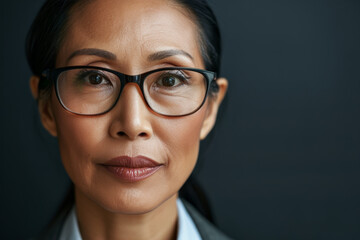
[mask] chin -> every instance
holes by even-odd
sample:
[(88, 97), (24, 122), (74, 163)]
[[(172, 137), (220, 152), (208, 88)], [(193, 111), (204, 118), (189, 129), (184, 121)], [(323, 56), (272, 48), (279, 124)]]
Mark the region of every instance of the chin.
[(122, 191), (114, 196), (114, 192), (106, 193), (102, 192), (95, 196), (90, 196), (91, 201), (95, 203), (107, 211), (113, 213), (133, 215), (145, 214), (152, 211), (162, 205), (169, 200), (173, 198), (176, 199), (177, 197), (177, 192), (169, 195), (160, 193), (155, 191), (151, 192), (149, 191), (145, 193), (137, 189), (128, 190), (126, 192)]

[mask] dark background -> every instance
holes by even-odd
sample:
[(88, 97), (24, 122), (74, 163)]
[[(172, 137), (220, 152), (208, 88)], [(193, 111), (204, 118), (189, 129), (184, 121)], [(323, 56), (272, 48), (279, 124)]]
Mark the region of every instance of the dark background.
[[(207, 147), (202, 149), (201, 165), (197, 176), (209, 197), (220, 228), (235, 239), (360, 239), (360, 72), (360, 0), (330, 0), (259, 0), (219, 1), (211, 0), (212, 5), (218, 18), (224, 36), (222, 74), (231, 81), (227, 102), (221, 118)], [(0, 226), (2, 239), (24, 239), (35, 235), (49, 220), (62, 198), (69, 182), (60, 162), (56, 141), (43, 130), (39, 122), (36, 106), (30, 94), (28, 80), (31, 74), (24, 55), (24, 41), (26, 33), (43, 0), (0, 1), (1, 32), (0, 87), (1, 116), (0, 121), (0, 196), (1, 201)]]

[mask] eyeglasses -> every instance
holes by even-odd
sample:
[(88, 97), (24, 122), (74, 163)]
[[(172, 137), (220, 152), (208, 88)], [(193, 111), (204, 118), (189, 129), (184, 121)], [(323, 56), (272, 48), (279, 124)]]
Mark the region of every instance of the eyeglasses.
[(127, 83), (134, 83), (138, 85), (142, 93), (146, 103), (153, 111), (161, 115), (168, 116), (183, 116), (192, 114), (201, 108), (205, 101), (211, 86), (217, 87), (216, 80), (216, 73), (200, 69), (179, 67), (162, 68), (131, 76), (110, 69), (90, 66), (72, 66), (43, 71), (44, 77), (54, 82), (55, 89), (58, 100), (65, 109), (75, 114), (88, 116), (104, 114), (112, 109), (116, 104), (120, 96), (122, 91)]

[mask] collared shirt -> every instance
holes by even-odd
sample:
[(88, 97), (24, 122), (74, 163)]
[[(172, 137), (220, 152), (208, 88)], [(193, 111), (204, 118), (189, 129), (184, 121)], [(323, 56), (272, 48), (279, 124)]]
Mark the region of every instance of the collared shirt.
[[(192, 219), (185, 208), (181, 200), (177, 199), (178, 219), (178, 231), (177, 240), (190, 240), (188, 239), (197, 240), (202, 240), (200, 235)], [(82, 240), (79, 229), (75, 209), (75, 207), (73, 207), (68, 216), (65, 222), (60, 235), (60, 240)]]

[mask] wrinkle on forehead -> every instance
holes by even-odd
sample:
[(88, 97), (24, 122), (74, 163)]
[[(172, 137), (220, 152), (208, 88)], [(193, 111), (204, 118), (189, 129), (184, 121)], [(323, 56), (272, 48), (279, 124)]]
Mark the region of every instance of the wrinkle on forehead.
[[(168, 46), (186, 50), (187, 51), (197, 51), (200, 57), (199, 43), (197, 35), (197, 27), (191, 18), (179, 7), (174, 5), (172, 1), (162, 0), (126, 0), (122, 1), (106, 0), (91, 0), (90, 3), (75, 8), (69, 20), (68, 31), (61, 52), (63, 53), (85, 47), (96, 47), (105, 49), (113, 52), (119, 56), (129, 57), (138, 54), (143, 60), (151, 49), (156, 49)], [(199, 61), (202, 63), (201, 56)]]

